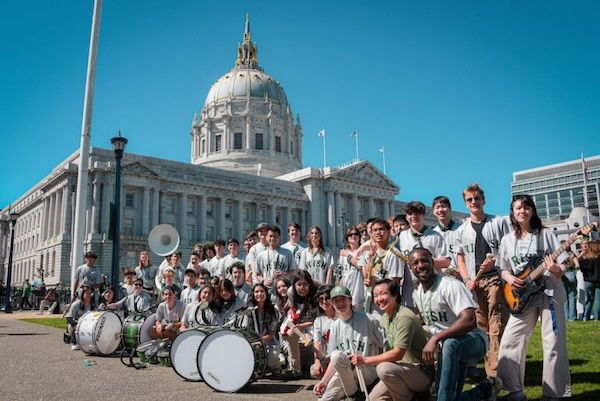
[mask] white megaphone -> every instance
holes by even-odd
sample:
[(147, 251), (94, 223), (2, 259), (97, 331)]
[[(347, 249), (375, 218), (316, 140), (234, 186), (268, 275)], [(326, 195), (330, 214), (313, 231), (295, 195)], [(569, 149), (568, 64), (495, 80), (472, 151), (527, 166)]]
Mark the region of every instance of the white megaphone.
[(166, 256), (172, 254), (178, 249), (180, 242), (180, 238), (179, 234), (175, 228), (168, 224), (161, 224), (156, 226), (155, 226), (149, 234), (148, 241), (150, 249), (156, 254), (160, 256)]

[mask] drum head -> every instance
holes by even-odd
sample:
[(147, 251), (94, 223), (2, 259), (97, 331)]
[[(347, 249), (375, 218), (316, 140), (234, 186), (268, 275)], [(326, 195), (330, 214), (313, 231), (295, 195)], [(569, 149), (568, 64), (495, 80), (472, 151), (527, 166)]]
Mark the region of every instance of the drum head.
[(120, 336), (122, 323), (119, 317), (115, 314), (109, 311), (92, 311), (85, 314), (80, 320), (77, 327), (77, 337), (78, 343), (83, 351), (88, 354), (110, 355), (117, 349), (120, 343)]
[(254, 373), (255, 359), (252, 347), (246, 338), (241, 334), (233, 330), (222, 329), (214, 332), (208, 335), (201, 344), (198, 353), (198, 365), (202, 379), (212, 388), (218, 391), (227, 392), (234, 392), (239, 390), (245, 386), (251, 379)]
[(150, 330), (156, 323), (157, 319), (157, 315), (158, 314), (154, 313), (150, 315), (146, 317), (146, 318), (142, 324), (139, 335), (140, 340), (140, 344), (151, 340), (150, 334)]
[(170, 351), (171, 364), (176, 373), (184, 379), (191, 381), (202, 381), (198, 369), (197, 356), (200, 345), (207, 335), (205, 331), (194, 329), (193, 329), (180, 332), (173, 341)]

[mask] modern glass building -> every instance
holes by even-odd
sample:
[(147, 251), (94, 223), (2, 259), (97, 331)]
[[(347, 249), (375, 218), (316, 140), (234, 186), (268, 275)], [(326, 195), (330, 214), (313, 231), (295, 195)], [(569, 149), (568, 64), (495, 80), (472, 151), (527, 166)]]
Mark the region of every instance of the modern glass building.
[(572, 210), (577, 207), (587, 207), (591, 215), (599, 215), (600, 179), (600, 156), (585, 158), (587, 174), (587, 206), (584, 194), (584, 182), (583, 163), (581, 159), (520, 171), (513, 173), (513, 181), (511, 185), (511, 194), (528, 194), (533, 196), (541, 219), (559, 220), (568, 217)]

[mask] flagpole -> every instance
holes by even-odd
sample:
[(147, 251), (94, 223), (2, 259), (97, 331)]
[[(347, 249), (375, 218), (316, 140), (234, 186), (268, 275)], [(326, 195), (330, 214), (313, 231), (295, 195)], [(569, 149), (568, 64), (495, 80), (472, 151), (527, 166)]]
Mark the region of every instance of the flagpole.
[(385, 151), (384, 147), (381, 147), (380, 152), (382, 153), (383, 163), (383, 170), (385, 176), (386, 174), (386, 164), (385, 155)]
[(358, 132), (356, 129), (355, 133), (355, 137), (356, 155), (356, 161), (358, 162), (360, 160), (359, 157), (359, 153), (358, 136)]
[(582, 165), (583, 185), (584, 205), (586, 209), (587, 215), (587, 223), (591, 222), (590, 221), (589, 203), (588, 198), (588, 185), (587, 168), (584, 157), (583, 152), (583, 148), (580, 148), (581, 154)]
[(96, 62), (100, 27), (102, 8), (102, 0), (95, 0), (94, 5), (87, 71), (82, 121), (76, 196), (76, 203), (71, 206), (75, 209), (74, 233), (72, 241), (71, 254), (71, 293), (75, 294), (76, 289), (73, 287), (75, 280), (75, 271), (78, 266), (83, 263), (83, 254), (85, 231), (85, 219), (87, 206), (89, 163), (89, 153), (94, 91), (96, 68)]
[(317, 133), (318, 136), (323, 138), (323, 151), (324, 169), (327, 165), (326, 160), (326, 146), (325, 133), (325, 129), (323, 129)]

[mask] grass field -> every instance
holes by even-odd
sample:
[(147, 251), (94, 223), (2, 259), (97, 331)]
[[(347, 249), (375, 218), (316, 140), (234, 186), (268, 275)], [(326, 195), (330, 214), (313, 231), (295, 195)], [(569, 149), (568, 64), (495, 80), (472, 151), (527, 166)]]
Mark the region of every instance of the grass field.
[[(567, 322), (567, 339), (572, 381), (573, 401), (600, 401), (600, 322), (590, 321), (584, 322), (578, 321), (576, 322)], [(538, 324), (531, 338), (527, 353), (526, 383), (526, 393), (530, 401), (537, 401), (542, 396), (541, 381), (543, 356), (541, 346), (540, 325)], [(58, 318), (39, 318), (37, 319), (23, 319), (26, 321), (38, 324), (65, 329), (67, 320)], [(471, 378), (470, 383), (476, 383), (484, 377), (479, 378)], [(483, 371), (483, 365), (479, 365), (480, 371)]]

